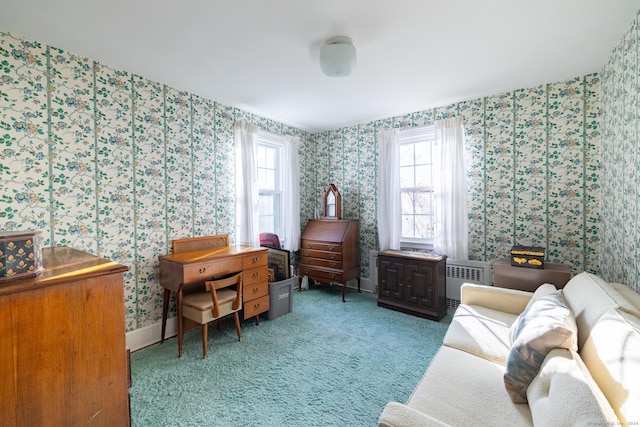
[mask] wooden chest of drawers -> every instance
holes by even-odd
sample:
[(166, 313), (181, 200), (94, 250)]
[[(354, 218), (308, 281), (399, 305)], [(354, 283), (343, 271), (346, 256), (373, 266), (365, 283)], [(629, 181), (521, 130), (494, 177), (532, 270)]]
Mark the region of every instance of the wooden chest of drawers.
[(243, 280), (243, 311), (245, 320), (258, 315), (269, 310), (268, 265), (268, 252), (266, 250), (249, 255), (245, 255), (242, 260)]
[(378, 305), (410, 314), (435, 320), (439, 320), (447, 313), (446, 300), (446, 256), (404, 251), (386, 250), (378, 254)]
[(345, 301), (344, 294), (347, 280), (358, 279), (358, 291), (360, 291), (359, 244), (359, 221), (352, 219), (339, 220), (333, 219), (311, 219), (307, 225), (301, 237), (301, 257), (299, 271), (300, 276), (307, 276), (316, 281), (326, 283), (338, 283), (343, 285), (342, 294), (342, 300)]

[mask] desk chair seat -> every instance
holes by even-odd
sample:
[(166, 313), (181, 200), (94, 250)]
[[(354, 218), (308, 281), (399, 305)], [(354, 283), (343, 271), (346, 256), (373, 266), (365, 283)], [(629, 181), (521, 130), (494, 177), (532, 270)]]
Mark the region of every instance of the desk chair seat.
[[(185, 295), (182, 301), (182, 315), (184, 319), (189, 319), (200, 324), (202, 333), (203, 358), (207, 358), (207, 331), (208, 323), (222, 318), (233, 313), (236, 330), (240, 342), (242, 337), (240, 328), (239, 313), (242, 307), (242, 274), (237, 274), (231, 277), (222, 279), (207, 281), (205, 283), (206, 292), (202, 292)], [(230, 289), (231, 286), (235, 286), (235, 289)]]

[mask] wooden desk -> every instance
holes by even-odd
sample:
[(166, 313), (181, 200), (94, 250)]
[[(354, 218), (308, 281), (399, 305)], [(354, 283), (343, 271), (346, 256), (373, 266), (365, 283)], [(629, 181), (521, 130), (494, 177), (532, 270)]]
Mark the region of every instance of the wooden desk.
[(42, 249), (44, 272), (36, 277), (20, 279), (0, 285), (0, 401), (0, 426), (129, 426), (128, 370), (125, 337), (125, 317), (123, 273), (128, 270), (126, 266), (67, 247), (57, 246)]
[(192, 288), (202, 284), (209, 279), (239, 272), (243, 273), (243, 311), (245, 320), (251, 317), (257, 317), (261, 313), (269, 310), (268, 279), (268, 249), (240, 245), (204, 249), (159, 256), (159, 281), (164, 290), (161, 343), (165, 337), (167, 314), (171, 290), (176, 293), (176, 300), (178, 331), (178, 343), (179, 355), (182, 355), (182, 345), (181, 332), (183, 327), (182, 310), (182, 296), (185, 288)]

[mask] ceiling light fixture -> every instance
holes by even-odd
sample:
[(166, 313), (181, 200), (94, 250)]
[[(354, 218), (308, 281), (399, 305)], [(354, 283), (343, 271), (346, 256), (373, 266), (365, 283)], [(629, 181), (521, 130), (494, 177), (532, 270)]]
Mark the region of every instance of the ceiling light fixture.
[(327, 40), (320, 50), (320, 65), (322, 70), (327, 76), (334, 77), (342, 77), (350, 75), (356, 64), (356, 49), (351, 38), (344, 36), (337, 36)]

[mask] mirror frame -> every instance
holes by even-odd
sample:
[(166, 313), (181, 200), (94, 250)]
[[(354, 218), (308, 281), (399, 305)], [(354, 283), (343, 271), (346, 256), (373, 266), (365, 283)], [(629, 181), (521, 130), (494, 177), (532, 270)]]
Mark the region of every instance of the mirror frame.
[[(339, 192), (337, 187), (332, 183), (324, 192), (323, 199), (323, 203), (324, 217), (330, 219), (341, 219), (341, 196)], [(328, 215), (328, 208), (327, 201), (330, 194), (334, 195), (335, 202), (335, 206), (334, 215)]]

